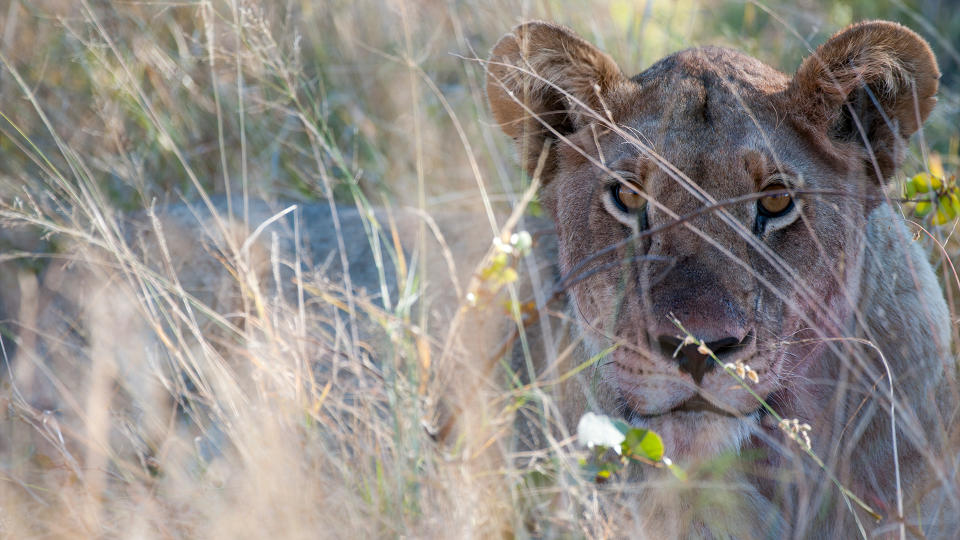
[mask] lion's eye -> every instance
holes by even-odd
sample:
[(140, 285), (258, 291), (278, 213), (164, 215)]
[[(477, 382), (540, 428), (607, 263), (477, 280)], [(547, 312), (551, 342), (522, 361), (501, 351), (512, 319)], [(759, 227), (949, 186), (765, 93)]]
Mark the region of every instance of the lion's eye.
[(633, 213), (642, 209), (647, 201), (641, 193), (621, 183), (617, 183), (611, 187), (613, 199), (617, 206), (624, 212)]
[[(787, 193), (781, 192), (787, 189), (785, 185), (777, 183), (769, 186), (763, 189), (763, 192), (774, 192), (773, 194), (762, 197), (758, 200), (758, 208), (760, 215), (770, 218), (774, 218), (782, 216), (791, 210), (793, 206), (793, 201), (791, 196)], [(779, 191), (780, 193), (774, 193)]]

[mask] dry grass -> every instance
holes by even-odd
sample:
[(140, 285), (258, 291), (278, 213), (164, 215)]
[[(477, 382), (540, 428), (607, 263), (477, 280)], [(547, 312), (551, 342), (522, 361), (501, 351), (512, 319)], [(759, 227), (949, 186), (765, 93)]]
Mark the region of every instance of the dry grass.
[[(598, 1), (585, 16), (582, 4), (559, 2), (458, 2), (386, 0), (307, 2), (129, 2), (10, 0), (0, 5), (0, 302), (4, 376), (0, 380), (0, 537), (232, 538), (525, 536), (528, 526), (545, 535), (615, 537), (622, 523), (599, 508), (598, 487), (579, 471), (571, 439), (554, 440), (543, 454), (512, 456), (513, 413), (532, 402), (548, 423), (556, 413), (548, 395), (537, 388), (505, 385), (499, 365), (515, 312), (500, 307), (500, 300), (518, 296), (509, 285), (487, 311), (468, 313), (464, 292), (490, 285), (473, 280), (475, 265), (488, 265), (494, 238), (512, 230), (511, 212), (537, 214), (509, 147), (486, 112), (481, 59), (499, 36), (522, 19), (545, 18), (569, 24), (635, 71), (679, 47), (709, 43), (736, 46), (789, 71), (815, 42), (856, 17), (898, 16), (937, 43), (945, 76), (940, 103), (904, 170), (923, 171), (925, 151), (941, 154), (948, 169), (957, 169), (960, 111), (956, 19), (901, 7), (759, 5), (736, 2)], [(346, 228), (365, 231), (367, 263), (342, 277), (340, 259), (311, 260), (310, 244), (343, 241), (344, 230), (310, 230), (309, 212), (328, 209), (336, 200)], [(953, 314), (957, 299), (950, 262), (960, 260), (960, 246), (951, 226), (931, 229)], [(163, 212), (163, 206), (191, 200), (204, 216), (198, 224)], [(440, 445), (433, 438), (452, 409), (467, 428)], [(435, 221), (471, 231), (438, 243)], [(290, 199), (306, 204), (281, 216)], [(140, 225), (125, 223), (132, 210)]]

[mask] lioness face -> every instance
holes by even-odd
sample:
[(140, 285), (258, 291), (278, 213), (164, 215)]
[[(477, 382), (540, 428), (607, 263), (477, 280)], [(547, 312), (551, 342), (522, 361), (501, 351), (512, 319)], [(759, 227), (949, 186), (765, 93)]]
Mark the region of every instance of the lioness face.
[[(758, 375), (749, 388), (775, 406), (792, 398), (787, 389), (813, 367), (826, 374), (824, 343), (845, 333), (856, 310), (865, 226), (868, 214), (883, 202), (883, 185), (900, 164), (905, 142), (932, 109), (939, 74), (927, 44), (906, 28), (890, 23), (867, 23), (848, 28), (820, 47), (792, 78), (740, 52), (715, 48), (693, 49), (674, 54), (628, 80), (610, 58), (565, 29), (539, 22), (519, 27), (495, 46), (489, 66), (488, 92), (495, 117), (506, 132), (517, 139), (526, 168), (543, 179), (542, 201), (554, 216), (559, 239), (560, 271), (578, 318), (595, 353), (615, 343), (617, 347), (599, 366), (602, 383), (596, 398), (603, 409), (661, 433), (673, 456), (700, 459), (737, 446), (764, 426), (762, 405), (719, 365), (745, 363)], [(716, 355), (719, 364), (695, 344), (685, 342), (677, 321)]]

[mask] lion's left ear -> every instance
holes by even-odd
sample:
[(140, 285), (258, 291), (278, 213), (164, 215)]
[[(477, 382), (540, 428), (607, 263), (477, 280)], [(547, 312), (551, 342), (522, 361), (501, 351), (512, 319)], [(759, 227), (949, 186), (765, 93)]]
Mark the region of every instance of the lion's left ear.
[[(819, 129), (824, 129), (833, 140), (859, 142), (875, 156), (883, 182), (890, 178), (902, 161), (906, 139), (918, 130), (933, 108), (940, 75), (935, 57), (926, 41), (910, 29), (896, 23), (881, 21), (869, 21), (853, 25), (835, 35), (804, 60), (793, 79), (789, 92), (797, 113), (806, 117)], [(868, 153), (869, 171), (875, 171)]]
[[(539, 21), (532, 21), (518, 26), (499, 40), (492, 50), (487, 67), (487, 94), (493, 115), (502, 130), (516, 140), (524, 166), (531, 175), (536, 168), (541, 151), (548, 142), (574, 133), (595, 118), (603, 118), (605, 108), (617, 104), (625, 88), (633, 87), (612, 58), (565, 27)], [(547, 182), (552, 174), (553, 160), (549, 158), (543, 181)]]

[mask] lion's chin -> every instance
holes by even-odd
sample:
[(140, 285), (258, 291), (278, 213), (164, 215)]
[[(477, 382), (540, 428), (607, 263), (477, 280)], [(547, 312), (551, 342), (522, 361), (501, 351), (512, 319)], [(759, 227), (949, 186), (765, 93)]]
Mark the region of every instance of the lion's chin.
[(758, 414), (753, 413), (742, 416), (733, 416), (706, 411), (673, 411), (668, 413), (655, 416), (633, 415), (628, 421), (634, 426), (652, 430), (660, 435), (664, 443), (665, 455), (676, 463), (695, 463), (710, 459), (727, 452), (739, 452), (744, 442), (759, 429)]

